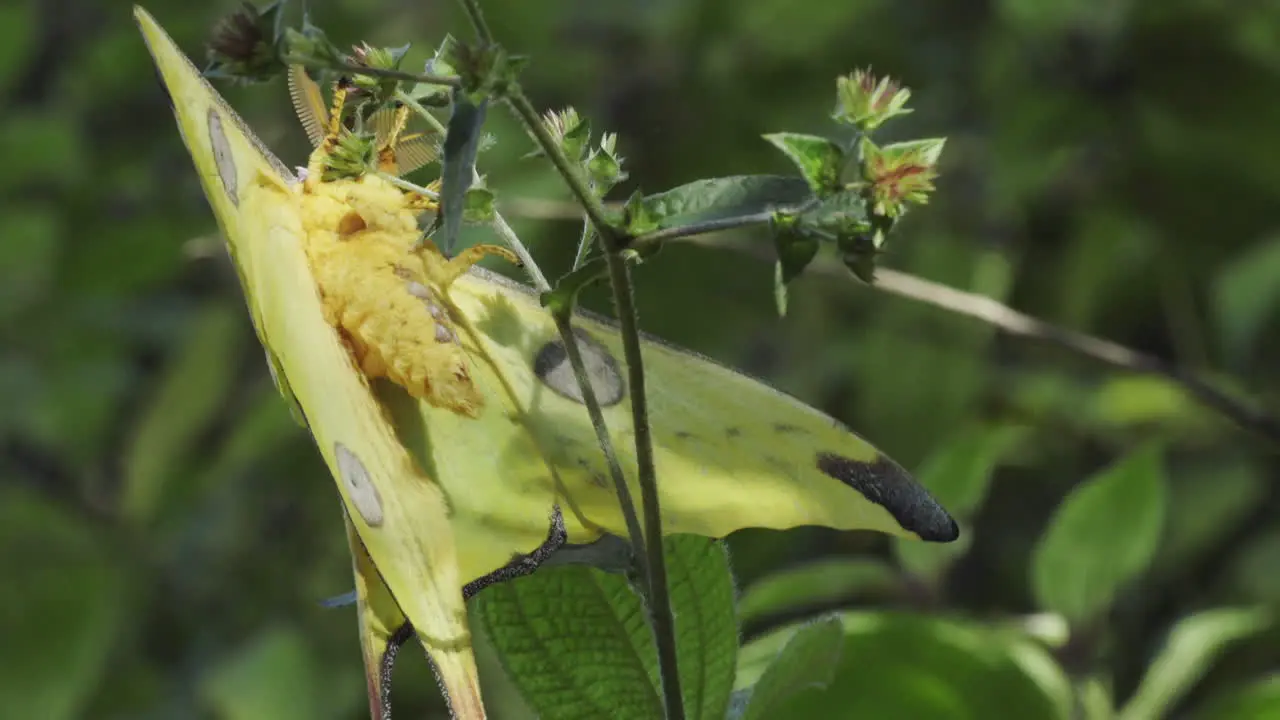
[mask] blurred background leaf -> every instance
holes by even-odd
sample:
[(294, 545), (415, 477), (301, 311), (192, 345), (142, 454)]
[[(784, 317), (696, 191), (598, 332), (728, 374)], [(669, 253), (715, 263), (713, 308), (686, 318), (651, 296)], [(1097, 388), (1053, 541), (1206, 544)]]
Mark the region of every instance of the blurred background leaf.
[[(0, 716), (66, 718), (272, 717), (306, 709), (319, 717), (366, 717), (353, 612), (317, 604), (351, 586), (338, 502), (324, 466), (273, 387), (214, 223), (126, 4), (62, 0), (0, 4), (0, 351), (0, 562), (9, 590), (0, 619)], [(573, 104), (600, 131), (617, 132), (630, 176), (609, 198), (655, 193), (705, 177), (791, 173), (789, 162), (760, 136), (776, 132), (829, 134), (835, 77), (866, 65), (910, 85), (915, 112), (887, 127), (883, 142), (947, 135), (937, 194), (896, 229), (882, 264), (990, 297), (1065, 327), (1107, 338), (1219, 379), (1273, 411), (1280, 410), (1280, 348), (1275, 288), (1280, 177), (1280, 5), (1181, 1), (933, 3), (883, 0), (591, 1), (482, 0), (495, 34), (513, 50), (534, 57), (521, 79), (539, 110)], [(738, 609), (750, 652), (780, 629), (836, 609), (895, 616), (847, 625), (836, 683), (792, 700), (822, 717), (959, 706), (992, 717), (1052, 717), (1070, 704), (1071, 678), (1107, 708), (1125, 708), (1179, 621), (1221, 608), (1275, 607), (1280, 595), (1280, 471), (1276, 454), (1163, 380), (1117, 373), (1055, 349), (1001, 336), (981, 323), (862, 287), (842, 273), (807, 273), (790, 284), (787, 318), (774, 312), (772, 243), (765, 232), (739, 232), (710, 245), (674, 243), (635, 272), (644, 329), (763, 378), (855, 428), (959, 508), (964, 544), (941, 548), (809, 528), (738, 532), (727, 541), (743, 595)], [(485, 126), (500, 142), (477, 159), (503, 210), (553, 277), (572, 262), (580, 222), (519, 216), (520, 200), (564, 201), (569, 195), (506, 112), (490, 112)], [(1280, 641), (1273, 627), (1227, 645), (1167, 711), (1174, 718), (1261, 718), (1276, 715)], [(447, 33), (469, 36), (455, 3), (310, 1), (312, 17), (338, 45), (414, 43), (405, 67), (419, 67)], [(280, 80), (253, 87), (218, 87), (288, 165), (301, 164), (309, 149)], [(1077, 486), (1151, 442), (1164, 447), (1163, 493), (1135, 476), (1086, 513), (1080, 533), (1056, 527)], [(240, 4), (151, 0), (145, 5), (199, 62), (210, 25)], [(395, 677), (397, 715), (446, 718), (422, 653), (403, 652)], [(1088, 628), (1038, 611), (1038, 557), (1053, 554), (1100, 591), (1073, 599), (1074, 587), (1048, 592)], [(496, 719), (529, 717), (507, 677), (490, 662), (485, 681)], [(608, 313), (608, 289), (591, 287), (583, 303)], [(494, 239), (483, 229), (463, 227), (461, 244)], [(1006, 445), (977, 439), (1012, 427)]]
[(1155, 552), (1163, 527), (1165, 512), (1165, 483), (1160, 447), (1146, 446), (1102, 471), (1083, 483), (1065, 498), (1036, 548), (1032, 576), (1036, 596), (1042, 608), (1062, 614), (1070, 621), (1086, 624), (1096, 619), (1110, 604), (1116, 593), (1145, 569)]
[[(1071, 710), (1069, 685), (1044, 652), (1025, 641), (1003, 638), (970, 624), (935, 618), (887, 613), (850, 613), (841, 615), (844, 639), (834, 676), (826, 687), (802, 690), (770, 717), (854, 716), (854, 712), (879, 717), (932, 717), (965, 718), (1002, 717), (1069, 718)], [(793, 626), (744, 646), (739, 672), (739, 685), (751, 684), (772, 661), (773, 657), (802, 626)]]

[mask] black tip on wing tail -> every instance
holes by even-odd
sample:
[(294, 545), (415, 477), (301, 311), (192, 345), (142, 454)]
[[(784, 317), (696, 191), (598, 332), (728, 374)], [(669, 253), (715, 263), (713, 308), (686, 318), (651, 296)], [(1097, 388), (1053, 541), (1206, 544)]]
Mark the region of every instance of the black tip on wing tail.
[(960, 536), (957, 523), (937, 501), (901, 467), (883, 455), (879, 455), (874, 462), (859, 461), (834, 453), (818, 452), (815, 465), (825, 474), (841, 482), (888, 511), (901, 527), (929, 542), (953, 542)]

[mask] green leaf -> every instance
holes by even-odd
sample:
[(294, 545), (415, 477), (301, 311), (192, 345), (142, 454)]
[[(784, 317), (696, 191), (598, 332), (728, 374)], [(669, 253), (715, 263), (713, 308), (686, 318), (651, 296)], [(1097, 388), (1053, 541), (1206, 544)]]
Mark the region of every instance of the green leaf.
[(1216, 320), (1225, 350), (1233, 364), (1241, 363), (1253, 349), (1256, 341), (1269, 319), (1273, 318), (1280, 303), (1280, 284), (1274, 281), (1280, 274), (1280, 236), (1274, 236), (1254, 245), (1219, 270), (1213, 281), (1212, 294)]
[(1088, 621), (1103, 612), (1123, 585), (1133, 579), (1147, 567), (1158, 546), (1165, 516), (1166, 492), (1160, 449), (1153, 444), (1138, 450), (1079, 485), (1066, 497), (1034, 550), (1033, 563), (1033, 588), (1040, 607), (1060, 613), (1074, 623)]
[(889, 595), (900, 585), (896, 572), (882, 561), (869, 558), (849, 558), (841, 557), (815, 561), (772, 573), (748, 586), (738, 601), (738, 620), (745, 624), (755, 620), (819, 604), (870, 597), (875, 598)]
[(474, 103), (461, 88), (455, 88), (452, 94), (452, 111), (446, 127), (446, 135), (443, 143), (442, 158), (440, 205), (442, 233), (438, 246), (447, 256), (453, 252), (461, 226), (466, 205), (466, 196), (475, 176), (475, 164), (488, 104), (487, 98)]
[(819, 241), (816, 236), (801, 231), (797, 217), (783, 215), (775, 213), (771, 224), (779, 268), (779, 281), (784, 285), (790, 282), (801, 273), (815, 258), (819, 248)]
[(753, 687), (743, 716), (744, 720), (762, 720), (778, 716), (775, 712), (793, 695), (809, 688), (824, 689), (831, 683), (839, 660), (844, 639), (841, 621), (835, 617), (829, 617), (805, 626), (793, 635)]
[(15, 79), (21, 77), (24, 69), (24, 61), (33, 50), (37, 42), (38, 34), (37, 6), (30, 4), (16, 3), (0, 7), (0, 91), (8, 92)]
[(1280, 674), (1256, 682), (1241, 689), (1219, 695), (1193, 716), (1195, 720), (1272, 720), (1280, 715)]
[(696, 223), (768, 213), (776, 209), (798, 205), (810, 199), (812, 194), (805, 181), (794, 177), (763, 175), (744, 175), (700, 180), (643, 198), (644, 207), (657, 224), (657, 228), (667, 228)]
[[(22, 312), (34, 307), (45, 299), (52, 290), (56, 279), (61, 239), (64, 235), (60, 214), (56, 209), (37, 203), (4, 203), (0, 208), (5, 218), (6, 235), (22, 241), (0, 243), (0, 324), (16, 320)], [(8, 11), (0, 10), (0, 19)]]
[(180, 475), (201, 436), (224, 403), (233, 382), (241, 332), (241, 311), (221, 302), (212, 302), (202, 310), (189, 329), (184, 345), (167, 367), (157, 390), (125, 450), (124, 477), (121, 511), (133, 523), (147, 523), (159, 509), (168, 484)]
[(465, 194), (463, 216), (464, 222), (481, 224), (493, 221), (495, 213), (495, 194), (493, 190), (482, 186), (475, 186), (468, 189)]
[[(488, 587), (475, 597), (472, 608), (498, 652), (509, 677), (521, 691), (528, 705), (542, 716), (568, 720), (603, 717), (626, 718), (662, 718), (663, 712), (659, 693), (656, 651), (643, 605), (624, 578), (581, 566), (547, 567), (530, 576)], [(680, 673), (687, 717), (707, 720), (724, 718), (736, 670), (737, 630), (733, 607), (733, 586), (726, 555), (720, 543), (693, 535), (674, 535), (664, 539), (676, 629)]]
[(946, 444), (927, 459), (917, 473), (917, 479), (955, 516), (972, 518), (984, 502), (993, 472), (1008, 451), (1020, 437), (1019, 429), (1011, 426), (974, 424), (965, 426)]
[(640, 191), (636, 190), (629, 198), (622, 210), (620, 224), (630, 236), (638, 236), (655, 230), (660, 229), (659, 218), (647, 203), (646, 199)]
[(1152, 425), (1175, 425), (1197, 429), (1205, 426), (1208, 421), (1217, 421), (1179, 385), (1163, 378), (1145, 376), (1129, 376), (1110, 379), (1101, 385), (1089, 399), (1086, 411), (1090, 420), (1107, 429), (1119, 430)]
[(94, 530), (101, 526), (73, 516), (40, 497), (15, 485), (0, 489), (0, 567), (4, 571), (6, 588), (5, 611), (0, 613), (0, 644), (8, 661), (0, 665), (0, 717), (60, 720), (84, 717), (85, 706), (104, 674), (125, 607), (126, 576), (112, 553), (109, 541)]
[(845, 159), (845, 151), (840, 145), (825, 137), (804, 134), (783, 132), (763, 135), (764, 139), (782, 150), (795, 164), (813, 192), (820, 195), (824, 195), (841, 190), (840, 175)]
[(605, 139), (598, 150), (592, 152), (585, 165), (589, 177), (596, 189), (596, 194), (603, 195), (620, 182), (626, 179), (628, 175), (622, 168), (621, 161), (612, 147), (616, 136), (607, 133)]
[(1273, 525), (1262, 531), (1242, 548), (1238, 549), (1230, 563), (1229, 579), (1232, 587), (1242, 596), (1255, 601), (1269, 603), (1280, 603), (1280, 574), (1274, 571), (1280, 564), (1280, 525)]
[(250, 644), (213, 669), (201, 684), (201, 697), (217, 717), (227, 720), (308, 720), (325, 716), (321, 695), (316, 691), (326, 687), (326, 678), (322, 678), (314, 656), (314, 651), (299, 632), (290, 629), (277, 628), (255, 638)]
[[(1044, 650), (1028, 640), (1012, 638), (974, 623), (902, 613), (852, 612), (839, 615), (843, 629), (843, 645), (832, 682), (823, 690), (807, 690), (790, 697), (771, 718), (867, 717), (872, 718), (1030, 718), (1049, 720), (1071, 717), (1070, 687), (1066, 677)], [(763, 674), (759, 671), (799, 629), (792, 627), (767, 635), (742, 648), (739, 685)]]
[(879, 249), (873, 241), (866, 247), (856, 247), (850, 243), (860, 236), (871, 236), (873, 228), (869, 218), (866, 201), (855, 191), (850, 190), (838, 193), (824, 198), (806, 209), (799, 217), (801, 228), (815, 230), (841, 241), (841, 250), (847, 253), (855, 252), (872, 253)]
[(574, 309), (579, 294), (589, 285), (605, 277), (608, 269), (606, 260), (600, 256), (586, 261), (580, 266), (561, 277), (555, 284), (554, 290), (542, 294), (540, 301), (543, 306), (549, 308), (552, 313), (567, 317)]
[(605, 717), (616, 707), (620, 718), (663, 718), (662, 705), (654, 684), (657, 672), (652, 639), (641, 604), (626, 581), (586, 567), (549, 568), (526, 577), (484, 588), (472, 603), (511, 680), (519, 687), (527, 703), (542, 716), (572, 719)]
[(1154, 572), (1163, 576), (1180, 574), (1201, 551), (1233, 529), (1243, 516), (1262, 500), (1268, 480), (1247, 449), (1234, 454), (1215, 453), (1198, 462), (1184, 462), (1170, 469), (1169, 502), (1166, 529), (1152, 567)]
[(721, 542), (695, 535), (681, 534), (664, 538), (670, 594), (676, 621), (677, 647), (682, 687), (687, 717), (692, 719), (719, 720), (725, 716), (736, 673), (738, 642), (738, 628), (734, 608), (735, 590), (727, 555)]
[[(446, 34), (433, 56), (424, 63), (423, 74), (457, 77), (457, 73), (454, 67), (444, 58), (456, 42), (450, 35)], [(424, 83), (419, 83), (407, 91), (410, 97), (425, 105), (432, 106), (448, 104), (449, 86)]]
[(1218, 608), (1183, 619), (1173, 628), (1162, 649), (1151, 665), (1134, 695), (1123, 708), (1119, 716), (1120, 720), (1145, 720), (1149, 718), (1166, 717), (1180, 699), (1207, 670), (1216, 657), (1231, 643), (1263, 631), (1272, 623), (1270, 611), (1257, 608)]
[(1115, 713), (1111, 690), (1105, 679), (1097, 675), (1090, 675), (1079, 680), (1076, 684), (1076, 696), (1079, 710), (1076, 716), (1081, 720), (1111, 720), (1115, 719)]

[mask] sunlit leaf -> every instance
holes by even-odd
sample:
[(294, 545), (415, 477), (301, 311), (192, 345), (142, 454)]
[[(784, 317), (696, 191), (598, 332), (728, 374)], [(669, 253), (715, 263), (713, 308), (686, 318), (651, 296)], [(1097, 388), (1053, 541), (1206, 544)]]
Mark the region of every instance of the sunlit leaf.
[(843, 628), (838, 618), (830, 617), (803, 627), (793, 635), (753, 687), (742, 717), (748, 720), (763, 720), (774, 717), (779, 708), (796, 693), (809, 689), (821, 690), (826, 688), (834, 677), (844, 640)]
[[(825, 690), (798, 693), (771, 717), (786, 718), (834, 717), (905, 718), (1034, 718), (1048, 720), (1071, 717), (1070, 689), (1066, 678), (1042, 649), (1029, 642), (1001, 635), (978, 625), (918, 615), (870, 612), (841, 613), (844, 641), (834, 678)], [(749, 685), (764, 672), (778, 652), (803, 625), (797, 625), (765, 636), (743, 647), (739, 686)]]
[(1088, 621), (1103, 611), (1123, 586), (1145, 570), (1157, 548), (1164, 522), (1166, 498), (1165, 482), (1160, 448), (1147, 445), (1081, 483), (1066, 497), (1038, 542), (1033, 557), (1032, 580), (1036, 598), (1042, 608), (1061, 613), (1073, 622)]
[(1256, 608), (1222, 608), (1203, 612), (1181, 620), (1171, 631), (1162, 649), (1152, 662), (1136, 692), (1120, 711), (1119, 720), (1145, 720), (1149, 718), (1166, 717), (1180, 699), (1206, 671), (1219, 654), (1231, 643), (1257, 633), (1269, 626), (1272, 617), (1268, 611)]
[[(530, 707), (548, 718), (661, 718), (663, 714), (658, 678), (656, 649), (643, 605), (624, 577), (578, 566), (544, 568), (532, 575), (486, 588), (473, 601), (474, 612), (500, 656), (508, 676), (521, 691)], [(736, 668), (737, 630), (733, 607), (733, 587), (724, 550), (717, 542), (692, 535), (674, 535), (664, 539), (676, 630), (681, 682), (687, 717), (707, 720), (724, 718)]]
[(7, 660), (0, 666), (0, 717), (63, 720), (84, 717), (85, 705), (106, 671), (114, 638), (120, 629), (127, 598), (124, 571), (110, 551), (110, 545), (96, 528), (41, 498), (16, 486), (0, 489), (0, 568), (4, 568), (7, 593), (4, 612), (0, 612), (0, 644)]

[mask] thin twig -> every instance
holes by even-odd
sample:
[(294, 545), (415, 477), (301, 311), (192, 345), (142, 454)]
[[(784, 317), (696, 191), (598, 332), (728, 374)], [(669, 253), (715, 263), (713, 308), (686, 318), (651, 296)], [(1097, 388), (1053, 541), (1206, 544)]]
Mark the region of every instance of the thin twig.
[(439, 194), (425, 187), (419, 186), (403, 179), (390, 173), (379, 171), (374, 171), (373, 174), (402, 190), (415, 193), (433, 200), (439, 200)]
[[(643, 535), (634, 503), (604, 419), (602, 408), (592, 386), (576, 337), (573, 333), (570, 318), (553, 312), (555, 323), (581, 391), (583, 400), (605, 458), (630, 536), (635, 544), (643, 541)], [(503, 217), (496, 212), (492, 224), (495, 230), (521, 259), (530, 278), (539, 292), (549, 292), (552, 288), (526, 247)]]
[[(608, 467), (630, 535), (637, 547), (644, 540), (634, 503), (604, 419), (602, 409), (594, 390), (569, 319), (558, 315), (553, 316), (572, 369)], [(495, 211), (491, 224), (495, 231), (520, 259), (525, 271), (536, 290), (542, 294), (553, 290), (530, 251), (500, 213)], [(397, 96), (414, 111), (436, 126), (442, 136), (446, 130), (427, 109), (402, 93)], [(473, 167), (473, 182), (478, 182), (479, 170)]]
[[(607, 220), (602, 202), (589, 188), (577, 169), (570, 165), (561, 148), (552, 138), (518, 84), (513, 84), (505, 93), (506, 103), (551, 160), (595, 227), (608, 261), (626, 360), (634, 429), (638, 476), (644, 511), (644, 534), (641, 545), (636, 543), (633, 530), (639, 523), (628, 519), (635, 555), (640, 559), (645, 578), (644, 589), (658, 653), (660, 682), (667, 720), (685, 720), (677, 660), (674, 616), (671, 606), (663, 550), (663, 537), (654, 459), (648, 414), (638, 324), (627, 262), (622, 258), (623, 238)], [(459, 0), (482, 44), (493, 45), (493, 36), (483, 16), (478, 0)], [(578, 349), (567, 317), (556, 317), (568, 354)], [(589, 378), (574, 368), (584, 393), (590, 392)], [(624, 514), (635, 515), (634, 508), (622, 506)], [(619, 487), (625, 487), (625, 478), (618, 470)], [(597, 428), (598, 434), (604, 434), (602, 422)]]
[(983, 321), (1011, 335), (1046, 342), (1109, 365), (1132, 372), (1161, 376), (1179, 385), (1204, 405), (1231, 419), (1235, 423), (1274, 442), (1280, 443), (1280, 419), (1255, 406), (1246, 405), (1189, 371), (1155, 357), (1104, 339), (1054, 325), (1015, 310), (991, 298), (959, 290), (905, 273), (886, 269), (878, 269), (873, 288)]
[(404, 104), (419, 115), (431, 125), (434, 131), (443, 138), (447, 131), (443, 123), (415, 99), (403, 90), (398, 90), (396, 94), (396, 99)]
[(644, 589), (658, 653), (661, 684), (667, 720), (683, 720), (685, 716), (678, 667), (674, 622), (663, 550), (663, 533), (637, 314), (628, 264), (622, 253), (625, 238), (609, 223), (601, 200), (593, 194), (578, 169), (572, 166), (560, 147), (550, 135), (531, 103), (517, 86), (509, 89), (506, 102), (560, 173), (593, 225), (605, 251), (628, 374), (628, 387), (631, 403), (644, 529), (643, 545), (634, 548), (645, 577)]
[[(387, 68), (378, 68), (339, 62), (329, 62), (319, 66), (324, 68), (344, 71), (349, 73), (425, 84), (455, 87), (460, 85), (461, 81), (459, 77), (428, 74), (421, 74)], [(315, 65), (314, 61), (305, 64)]]
[(460, 0), (462, 6), (464, 11), (468, 17), (478, 37), (485, 45), (493, 45), (493, 38), (492, 33), (484, 19), (482, 11), (477, 0)]
[(573, 166), (545, 126), (532, 104), (518, 87), (511, 89), (506, 99), (508, 104), (548, 158), (556, 168), (605, 243), (605, 249), (616, 253), (622, 244), (618, 231), (609, 223), (602, 201), (591, 192), (579, 169)]
[(735, 229), (743, 229), (768, 224), (773, 216), (773, 211), (763, 211), (757, 213), (709, 220), (664, 228), (638, 236), (631, 241), (630, 247), (638, 250), (647, 246), (656, 245), (664, 242)]
[[(539, 293), (549, 292), (552, 288), (530, 252), (500, 213), (495, 211), (491, 226), (520, 259), (529, 278)], [(582, 387), (584, 394), (591, 391), (591, 387)]]

